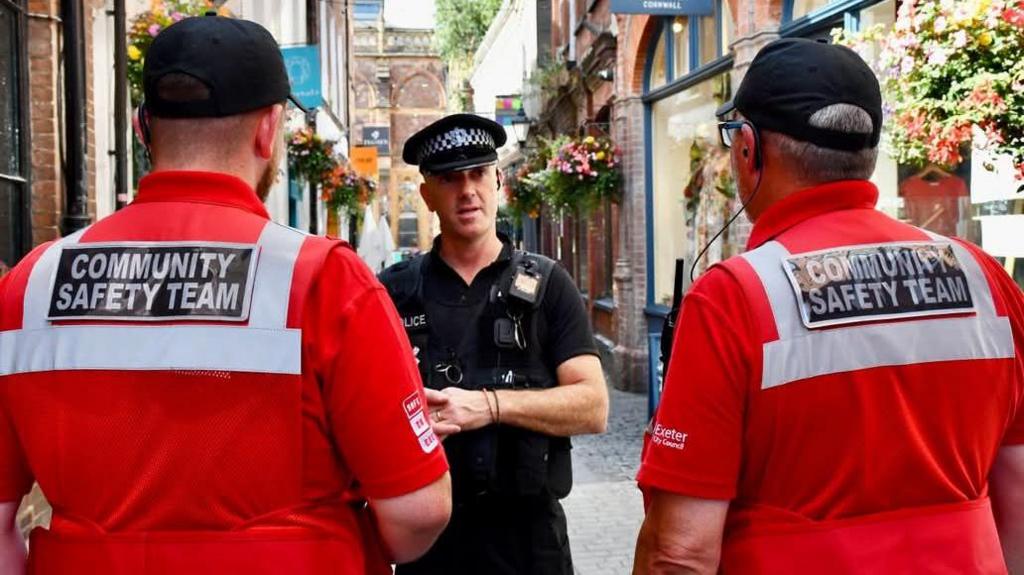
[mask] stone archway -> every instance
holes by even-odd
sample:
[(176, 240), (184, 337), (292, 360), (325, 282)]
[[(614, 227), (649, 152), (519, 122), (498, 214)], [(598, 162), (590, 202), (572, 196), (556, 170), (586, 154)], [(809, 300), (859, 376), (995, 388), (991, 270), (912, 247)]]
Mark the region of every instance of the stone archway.
[(441, 81), (431, 73), (423, 71), (418, 71), (402, 80), (398, 87), (392, 94), (392, 107), (397, 108), (406, 108), (444, 110), (446, 106), (445, 90)]

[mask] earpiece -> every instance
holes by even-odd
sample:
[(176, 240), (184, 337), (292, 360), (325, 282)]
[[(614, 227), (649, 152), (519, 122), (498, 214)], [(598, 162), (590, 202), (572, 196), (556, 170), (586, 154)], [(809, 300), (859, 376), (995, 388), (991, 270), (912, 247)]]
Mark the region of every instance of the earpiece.
[(742, 153), (743, 157), (747, 157), (749, 156), (749, 152), (747, 148), (742, 149)]

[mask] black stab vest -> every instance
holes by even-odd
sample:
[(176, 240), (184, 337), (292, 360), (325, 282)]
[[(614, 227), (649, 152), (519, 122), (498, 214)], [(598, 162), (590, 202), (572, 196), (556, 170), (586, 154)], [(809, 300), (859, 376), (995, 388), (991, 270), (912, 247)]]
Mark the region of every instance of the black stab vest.
[[(544, 363), (541, 335), (544, 328), (541, 307), (554, 260), (517, 250), (484, 301), (474, 303), (473, 320), (461, 330), (437, 330), (438, 322), (451, 321), (446, 303), (423, 301), (423, 266), (426, 254), (390, 267), (381, 273), (380, 280), (387, 289), (401, 317), (412, 346), (416, 349), (420, 373), (425, 387), (437, 389), (453, 386), (471, 390), (494, 389), (542, 389), (557, 386), (556, 373)], [(446, 439), (444, 445), (451, 470), (456, 501), (483, 494), (518, 496), (548, 494), (560, 498), (570, 493), (572, 478), (569, 438), (551, 436), (513, 426), (491, 425), (480, 429), (457, 434)], [(509, 287), (517, 270), (525, 266), (540, 274), (541, 279), (537, 300), (532, 306), (508, 296)], [(509, 322), (512, 316), (519, 316), (526, 349), (500, 344), (496, 331), (500, 319)], [(440, 333), (462, 333), (461, 341), (444, 341)], [(455, 365), (463, 376), (456, 384), (457, 372), (438, 368)]]

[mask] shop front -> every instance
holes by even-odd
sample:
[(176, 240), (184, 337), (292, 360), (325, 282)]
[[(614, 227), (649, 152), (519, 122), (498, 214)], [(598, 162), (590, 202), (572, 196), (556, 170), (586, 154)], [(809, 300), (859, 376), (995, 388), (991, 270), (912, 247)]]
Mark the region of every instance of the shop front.
[[(742, 214), (711, 246), (707, 245), (739, 207), (728, 157), (718, 141), (714, 109), (732, 96), (732, 90), (756, 49), (776, 37), (800, 37), (831, 41), (834, 29), (856, 32), (877, 26), (891, 31), (897, 19), (898, 0), (789, 0), (771, 3), (771, 9), (759, 11), (766, 3), (737, 0), (714, 3), (714, 15), (652, 19), (650, 26), (657, 27), (647, 48), (644, 82), (647, 288), (645, 314), (647, 318), (650, 384), (655, 392), (660, 382), (659, 348), (662, 324), (671, 307), (677, 260), (684, 263), (683, 288), (689, 287), (691, 267), (695, 278), (712, 264), (742, 252), (751, 226)], [(969, 158), (954, 168), (928, 164), (899, 164), (883, 143), (873, 181), (881, 191), (878, 208), (893, 217), (942, 235), (962, 237), (985, 247), (1006, 262), (1007, 271), (1024, 281), (1024, 265), (1014, 266), (1014, 252), (1022, 242), (1019, 224), (1014, 240), (1010, 216), (1024, 220), (1024, 200), (986, 194), (990, 188), (1015, 189), (1012, 180), (1000, 182), (981, 165), (989, 161)], [(752, 47), (747, 54), (740, 58), (741, 48)], [(741, 16), (734, 26), (734, 11)]]

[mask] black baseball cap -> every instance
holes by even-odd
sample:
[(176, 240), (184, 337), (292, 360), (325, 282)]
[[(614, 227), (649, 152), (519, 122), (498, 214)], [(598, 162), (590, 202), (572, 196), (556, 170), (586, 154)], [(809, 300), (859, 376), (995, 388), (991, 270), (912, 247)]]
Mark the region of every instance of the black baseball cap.
[[(289, 80), (280, 48), (270, 32), (256, 22), (219, 16), (212, 11), (203, 16), (186, 18), (168, 27), (155, 38), (146, 55), (143, 73), (143, 85), (146, 109), (155, 117), (186, 118), (232, 116), (290, 100), (300, 109), (305, 110), (292, 95)], [(185, 74), (203, 83), (209, 90), (209, 98), (183, 101), (159, 96), (158, 82), (169, 74)]]
[(432, 174), (465, 170), (497, 162), (497, 149), (506, 143), (507, 135), (505, 129), (495, 121), (472, 114), (453, 114), (436, 121), (411, 136), (404, 144), (402, 158), (406, 164), (419, 166), (421, 173)]
[[(882, 100), (877, 77), (860, 56), (847, 47), (798, 38), (787, 38), (770, 42), (755, 56), (732, 101), (725, 104), (716, 111), (717, 116), (725, 116), (735, 109), (758, 128), (781, 133), (825, 148), (853, 151), (876, 147), (879, 143), (882, 121)], [(871, 133), (852, 133), (814, 127), (809, 124), (810, 117), (822, 108), (841, 103), (860, 107), (871, 117), (873, 126)]]

